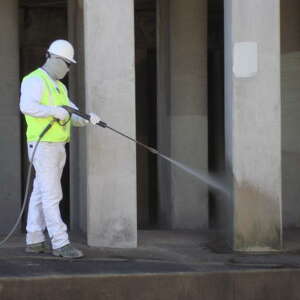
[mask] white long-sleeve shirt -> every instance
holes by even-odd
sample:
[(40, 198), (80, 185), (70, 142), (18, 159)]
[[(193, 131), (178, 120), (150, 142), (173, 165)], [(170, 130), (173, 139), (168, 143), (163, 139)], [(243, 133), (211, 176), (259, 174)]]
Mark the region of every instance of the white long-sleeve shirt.
[[(22, 113), (35, 117), (44, 118), (53, 116), (52, 115), (51, 107), (40, 103), (41, 101), (44, 87), (44, 83), (42, 79), (38, 77), (30, 77), (23, 80), (21, 86), (20, 109)], [(71, 120), (73, 125), (79, 127), (84, 126), (89, 122), (79, 116), (72, 114)], [(76, 105), (73, 102), (69, 100), (69, 104), (73, 109), (78, 109)], [(55, 87), (57, 87), (57, 83), (49, 77), (53, 83)], [(48, 75), (45, 71), (41, 69), (44, 72)]]

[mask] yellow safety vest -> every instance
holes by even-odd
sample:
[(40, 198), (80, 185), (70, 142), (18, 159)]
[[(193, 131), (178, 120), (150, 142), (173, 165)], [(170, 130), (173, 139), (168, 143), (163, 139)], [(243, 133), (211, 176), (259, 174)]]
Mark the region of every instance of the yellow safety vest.
[[(40, 69), (37, 69), (25, 77), (24, 79), (33, 77), (37, 77), (42, 79), (44, 84), (43, 92), (42, 96), (40, 100), (40, 104), (50, 106), (54, 106), (69, 105), (69, 101), (68, 97), (67, 90), (63, 83), (57, 80), (57, 89), (54, 83), (44, 71)], [(25, 115), (27, 126), (27, 130), (26, 134), (28, 142), (37, 141), (41, 133), (53, 118), (53, 117), (42, 118)], [(45, 134), (41, 141), (48, 142), (68, 142), (70, 139), (70, 132), (71, 122), (68, 122), (66, 125), (62, 126), (55, 122), (52, 126), (50, 130)]]

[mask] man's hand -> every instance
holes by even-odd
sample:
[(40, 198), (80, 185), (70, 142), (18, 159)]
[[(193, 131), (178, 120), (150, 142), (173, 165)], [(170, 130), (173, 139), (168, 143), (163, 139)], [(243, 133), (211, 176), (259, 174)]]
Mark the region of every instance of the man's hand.
[(56, 106), (52, 107), (52, 115), (55, 116), (53, 117), (62, 121), (67, 119), (68, 117), (69, 119), (69, 115), (68, 111), (63, 108), (59, 106)]
[(90, 123), (94, 125), (95, 125), (101, 121), (101, 118), (97, 115), (94, 113), (89, 113), (90, 119)]

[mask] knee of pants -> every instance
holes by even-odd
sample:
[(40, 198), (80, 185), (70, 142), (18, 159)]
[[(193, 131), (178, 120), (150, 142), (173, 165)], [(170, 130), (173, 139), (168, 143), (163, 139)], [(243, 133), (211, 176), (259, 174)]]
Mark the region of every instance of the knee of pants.
[(61, 189), (60, 191), (44, 192), (42, 195), (43, 200), (42, 200), (44, 208), (45, 207), (49, 207), (57, 205), (62, 200), (63, 196)]

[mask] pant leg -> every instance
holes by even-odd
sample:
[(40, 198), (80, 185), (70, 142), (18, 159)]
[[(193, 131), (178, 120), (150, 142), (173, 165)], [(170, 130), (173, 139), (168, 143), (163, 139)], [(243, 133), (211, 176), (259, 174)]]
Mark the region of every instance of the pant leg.
[(67, 231), (67, 227), (62, 220), (59, 207), (59, 204), (62, 199), (61, 177), (66, 158), (64, 143), (53, 143), (41, 142), (39, 148), (34, 159), (34, 165), (36, 172), (36, 178), (41, 195), (42, 201), (42, 207), (45, 221), (48, 232), (51, 239), (53, 249), (59, 248), (70, 243)]
[[(29, 204), (27, 220), (27, 224), (26, 231), (27, 229), (26, 242), (28, 244), (32, 244), (39, 243), (45, 241), (45, 237), (44, 233), (45, 227), (45, 223), (42, 204), (42, 199), (40, 191), (38, 186), (38, 182), (36, 178), (35, 178)], [(28, 152), (29, 160), (31, 160), (32, 153), (35, 145), (35, 143), (28, 143)]]
[(41, 194), (38, 186), (38, 182), (35, 178), (34, 182), (33, 189), (30, 199), (28, 211), (27, 221), (27, 225), (26, 230), (27, 230), (26, 241), (27, 244), (31, 244), (40, 243), (46, 240), (45, 239), (44, 231), (46, 227), (44, 217)]

